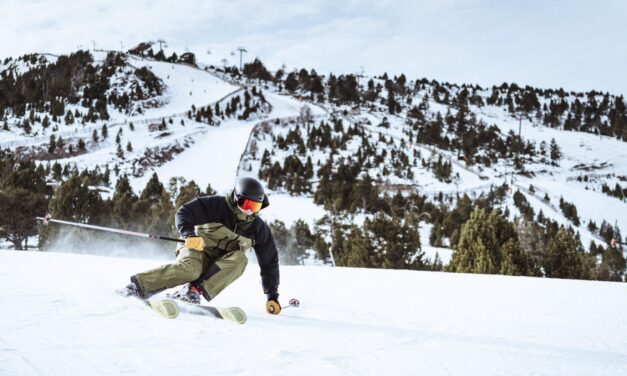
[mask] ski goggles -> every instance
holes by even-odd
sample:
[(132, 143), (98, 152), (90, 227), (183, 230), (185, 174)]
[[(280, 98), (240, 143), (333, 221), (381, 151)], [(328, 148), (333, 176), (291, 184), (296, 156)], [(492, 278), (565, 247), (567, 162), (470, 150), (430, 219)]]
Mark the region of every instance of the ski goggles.
[(238, 201), (238, 207), (244, 211), (249, 211), (253, 213), (257, 213), (261, 210), (262, 204), (261, 202), (257, 202), (246, 198), (240, 198)]

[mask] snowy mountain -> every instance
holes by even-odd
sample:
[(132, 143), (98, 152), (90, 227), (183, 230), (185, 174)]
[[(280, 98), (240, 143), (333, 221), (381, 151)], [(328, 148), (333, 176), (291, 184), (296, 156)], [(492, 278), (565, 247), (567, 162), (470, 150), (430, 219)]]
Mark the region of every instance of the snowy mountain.
[[(627, 178), (626, 110), (623, 97), (600, 92), (578, 93), (505, 84), (489, 88), (383, 75), (379, 77), (319, 75), (313, 70), (269, 72), (258, 59), (240, 69), (201, 64), (192, 54), (154, 54), (149, 44), (130, 53), (82, 52), (75, 54), (89, 62), (90, 72), (70, 71), (78, 84), (64, 89), (69, 93), (48, 100), (35, 91), (33, 102), (4, 105), (1, 114), (5, 130), (0, 131), (0, 146), (44, 168), (51, 186), (58, 186), (75, 172), (103, 199), (116, 199), (116, 185), (125, 174), (135, 195), (148, 187), (155, 176), (167, 187), (170, 202), (159, 207), (169, 208), (191, 180), (200, 188), (210, 186), (220, 194), (229, 191), (236, 177), (250, 175), (263, 179), (270, 189), (271, 206), (262, 214), (268, 221), (281, 220), (289, 226), (302, 218), (317, 237), (316, 256), (329, 263), (336, 243), (333, 238), (336, 227), (368, 224), (380, 211), (408, 226), (410, 234), (420, 234), (421, 250), (406, 250), (404, 265), (421, 268), (424, 260), (435, 264), (436, 256), (447, 263), (470, 211), (454, 214), (468, 199), (471, 208), (485, 202), (502, 212), (508, 221), (521, 222), (520, 218), (537, 225), (549, 238), (553, 227), (566, 227), (586, 251), (603, 258), (595, 250), (614, 241), (622, 242), (621, 229), (627, 228), (626, 201), (622, 196)], [(49, 81), (42, 72), (63, 72), (63, 57), (33, 55), (19, 59), (7, 59), (0, 70), (9, 88), (15, 79)], [(104, 210), (95, 206), (75, 219), (86, 221)], [(53, 114), (55, 106), (65, 107), (58, 117)], [(167, 228), (165, 221), (152, 229)], [(418, 218), (421, 211), (431, 215)]]
[(627, 373), (625, 284), (516, 277), (407, 271), (289, 266), (282, 268), (281, 303), (295, 296), (302, 302), (299, 308), (288, 308), (275, 318), (266, 314), (257, 265), (250, 264), (244, 275), (213, 302), (217, 305), (242, 307), (248, 313), (248, 322), (241, 326), (207, 317), (183, 314), (174, 320), (166, 320), (138, 302), (117, 296), (113, 290), (127, 282), (129, 275), (160, 264), (163, 260), (130, 259), (42, 252), (1, 252), (0, 257), (1, 311), (0, 330), (0, 375), (133, 374), (143, 375), (202, 374), (344, 375), (349, 374), (405, 375), (426, 374), (504, 375), (519, 374), (558, 375), (618, 375)]
[[(262, 123), (257, 126), (240, 165), (240, 173), (251, 173), (266, 180), (271, 188), (294, 194), (315, 193), (314, 201), (328, 209), (337, 204), (335, 196), (328, 200), (331, 189), (321, 189), (321, 184), (332, 184), (325, 176), (343, 166), (357, 169), (353, 184), (366, 175), (378, 184), (380, 194), (388, 194), (416, 192), (435, 202), (448, 202), (451, 206), (461, 194), (475, 199), (488, 195), (500, 186), (507, 189), (506, 196), (498, 205), (513, 218), (533, 219), (537, 214), (575, 231), (587, 249), (593, 243), (601, 245), (606, 242), (599, 227), (603, 223), (618, 229), (627, 227), (625, 189), (621, 182), (627, 181), (627, 149), (623, 137), (626, 110), (622, 97), (592, 92), (586, 94), (518, 87), (514, 84), (486, 89), (479, 87), (425, 81), (407, 82), (405, 77), (364, 78), (355, 82), (354, 87), (362, 92), (360, 100), (343, 100), (341, 93), (328, 101), (313, 101), (323, 107), (329, 115), (321, 119), (273, 125)], [(304, 84), (296, 83), (291, 91), (301, 98), (315, 93)], [(307, 83), (307, 71), (291, 73)], [(571, 202), (577, 208), (573, 213), (566, 209)], [(618, 130), (618, 139), (609, 135)], [(333, 177), (343, 179), (338, 171)], [(326, 83), (332, 85), (333, 76)]]
[[(0, 193), (0, 248), (40, 248), (43, 252), (0, 251), (0, 375), (61, 374), (351, 374), (517, 374), (612, 375), (626, 373), (624, 284), (522, 276), (624, 281), (625, 266), (623, 240), (627, 223), (627, 112), (623, 97), (599, 92), (578, 93), (505, 84), (488, 88), (401, 76), (321, 75), (312, 70), (268, 71), (259, 59), (239, 67), (204, 64), (189, 53), (166, 55), (148, 44), (129, 53), (79, 51), (69, 56), (31, 55), (0, 64)], [(250, 320), (243, 326), (187, 314), (168, 322), (135, 300), (119, 298), (113, 290), (127, 284), (129, 275), (173, 260), (171, 243), (144, 242), (57, 226), (39, 227), (34, 218), (47, 212), (62, 219), (177, 237), (171, 218), (178, 205), (198, 195), (230, 192), (236, 177), (259, 177), (268, 188), (270, 206), (261, 213), (274, 232), (282, 261), (281, 272), (280, 299), (283, 304), (295, 296), (303, 305), (286, 309), (277, 317), (266, 315), (257, 264), (251, 261), (244, 275), (211, 303), (244, 308)]]

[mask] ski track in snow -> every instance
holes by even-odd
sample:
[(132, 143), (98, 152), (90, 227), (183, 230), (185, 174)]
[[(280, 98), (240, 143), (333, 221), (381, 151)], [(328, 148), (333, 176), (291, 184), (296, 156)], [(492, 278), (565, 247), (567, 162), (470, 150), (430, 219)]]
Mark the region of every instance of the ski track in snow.
[(282, 267), (281, 300), (285, 305), (291, 296), (301, 299), (301, 308), (289, 307), (276, 317), (265, 314), (258, 266), (250, 264), (243, 276), (213, 301), (218, 306), (238, 305), (247, 311), (249, 321), (241, 326), (207, 317), (183, 314), (174, 320), (166, 320), (135, 300), (118, 297), (113, 290), (126, 284), (130, 275), (158, 265), (159, 261), (54, 253), (1, 251), (0, 256), (1, 311), (0, 330), (0, 375), (132, 374), (238, 375), (259, 374), (288, 375), (371, 375), (457, 374), (480, 375), (492, 374), (617, 375), (627, 373), (627, 321), (624, 317), (626, 284), (517, 277), (323, 267)]

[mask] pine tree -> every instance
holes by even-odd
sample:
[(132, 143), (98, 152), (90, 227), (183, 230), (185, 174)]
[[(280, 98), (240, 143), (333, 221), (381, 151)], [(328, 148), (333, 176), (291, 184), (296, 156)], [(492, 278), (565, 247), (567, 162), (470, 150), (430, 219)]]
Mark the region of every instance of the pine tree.
[(68, 125), (72, 125), (74, 122), (74, 116), (70, 110), (68, 110), (64, 118), (65, 124)]
[(530, 259), (527, 254), (523, 251), (519, 243), (515, 239), (510, 239), (505, 243), (503, 244), (501, 249), (502, 257), (499, 274), (508, 275), (528, 275), (528, 271), (530, 270)]
[(482, 208), (476, 207), (470, 216), (469, 220), (463, 224), (458, 242), (454, 247), (454, 251), (449, 267), (449, 271), (491, 274), (502, 273), (510, 273), (520, 275), (528, 275), (530, 263), (528, 256), (521, 250), (515, 230), (511, 224), (501, 217), (498, 211), (494, 210), (489, 214)]
[(275, 220), (269, 224), (277, 249), (279, 253), (279, 257), (282, 264), (296, 264), (298, 260), (294, 260), (289, 252), (289, 248), (291, 244), (291, 238), (290, 233), (285, 224), (285, 223), (279, 220)]
[(550, 156), (551, 160), (554, 165), (557, 165), (557, 163), (561, 158), (562, 155), (560, 149), (555, 140), (556, 139), (552, 139), (550, 145)]
[(313, 248), (314, 239), (312, 234), (307, 223), (300, 219), (295, 221), (291, 227), (290, 230), (293, 240), (293, 257), (302, 263), (307, 250)]
[(178, 208), (182, 205), (192, 200), (197, 197), (201, 196), (201, 191), (199, 186), (192, 180), (180, 189), (180, 191), (177, 196), (175, 202), (175, 207)]
[(131, 225), (134, 220), (134, 214), (132, 210), (133, 205), (138, 199), (131, 187), (127, 175), (125, 174), (118, 179), (113, 196), (111, 201), (113, 218), (114, 222), (122, 227), (127, 228)]
[(163, 184), (160, 182), (157, 174), (153, 172), (153, 174), (147, 183), (144, 189), (141, 194), (140, 199), (149, 201), (153, 203), (159, 201), (160, 197), (165, 191)]
[(30, 134), (32, 130), (31, 123), (27, 118), (26, 120), (24, 120), (22, 127), (24, 131), (24, 133), (28, 135)]
[(107, 217), (107, 212), (106, 207), (98, 192), (89, 188), (89, 184), (87, 180), (81, 179), (78, 173), (74, 172), (56, 191), (50, 201), (48, 212), (55, 218), (63, 219), (85, 223), (96, 223), (101, 219)]
[(287, 76), (284, 82), (285, 89), (292, 93), (296, 91), (298, 88), (299, 83), (295, 73), (294, 72), (290, 72)]
[(334, 246), (336, 241), (343, 245), (340, 247), (334, 247), (333, 252), (336, 257), (336, 262), (340, 265), (354, 267), (374, 267), (369, 256), (375, 253), (372, 247), (372, 243), (367, 234), (362, 231), (358, 226), (351, 226), (351, 230), (347, 237), (338, 231), (336, 234), (342, 236), (338, 239), (334, 239)]
[(622, 252), (618, 249), (613, 247), (607, 247), (609, 248), (602, 253), (602, 263), (597, 267), (596, 279), (610, 281), (622, 281), (622, 277), (625, 273), (626, 265), (625, 259)]
[(57, 146), (56, 141), (55, 135), (51, 133), (50, 137), (48, 151), (48, 153), (54, 153)]
[(26, 161), (18, 162), (12, 153), (0, 151), (0, 212), (7, 214), (0, 216), (0, 238), (12, 243), (14, 249), (20, 250), (28, 248), (28, 239), (38, 234), (38, 228), (35, 217), (46, 211), (50, 190), (46, 183), (46, 171), (42, 166), (37, 167), (34, 162)]
[(206, 188), (204, 192), (204, 195), (209, 196), (215, 195), (217, 194), (217, 190), (216, 192), (212, 187), (211, 184), (208, 183)]
[(142, 192), (138, 201), (133, 206), (133, 210), (137, 218), (142, 218), (143, 222), (140, 227), (145, 231), (154, 233), (171, 234), (175, 233), (173, 220), (175, 210), (168, 193), (161, 182), (160, 182), (156, 173), (153, 174)]
[(79, 138), (77, 145), (78, 149), (81, 151), (85, 151), (86, 145), (83, 139), (81, 138)]
[(387, 103), (388, 111), (392, 115), (396, 113), (399, 106), (398, 102), (396, 101), (394, 93), (392, 91), (388, 91)]
[(578, 247), (573, 236), (563, 227), (558, 230), (557, 235), (549, 240), (547, 251), (547, 256), (544, 261), (543, 265), (547, 277), (556, 278), (571, 278), (578, 279), (583, 278), (584, 274), (582, 259), (577, 252)]

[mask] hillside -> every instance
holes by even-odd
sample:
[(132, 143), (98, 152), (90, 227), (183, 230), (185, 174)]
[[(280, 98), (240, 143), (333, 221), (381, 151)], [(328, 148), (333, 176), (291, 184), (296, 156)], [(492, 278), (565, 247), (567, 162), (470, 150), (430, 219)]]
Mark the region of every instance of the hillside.
[(159, 264), (164, 260), (129, 259), (40, 252), (16, 252), (0, 251), (0, 273), (2, 316), (0, 323), (0, 374), (13, 375), (90, 373), (94, 375), (127, 374), (273, 374), (277, 375), (360, 374), (463, 374), (614, 375), (627, 373), (624, 284), (516, 277), (342, 268), (282, 267), (281, 302), (298, 296), (302, 307), (287, 309), (275, 318), (266, 314), (256, 264), (251, 264), (242, 278), (215, 300), (215, 304), (242, 306), (250, 320), (241, 326), (204, 317), (185, 315), (169, 322), (135, 301), (117, 297), (113, 290), (126, 283), (130, 274)]
[[(30, 161), (32, 172), (45, 182), (35, 212), (50, 211), (67, 219), (172, 234), (171, 215), (176, 205), (198, 194), (227, 193), (236, 177), (250, 175), (266, 181), (272, 204), (263, 215), (279, 230), (283, 224), (288, 232), (301, 218), (307, 225), (308, 238), (293, 258), (302, 261), (306, 254), (320, 262), (354, 266), (441, 270), (452, 256), (474, 211), (495, 211), (513, 230), (514, 253), (525, 256), (514, 265), (502, 266), (505, 238), (490, 251), (494, 267), (478, 272), (551, 276), (549, 252), (563, 252), (565, 245), (551, 245), (561, 229), (580, 271), (562, 277), (621, 280), (625, 270), (623, 236), (627, 223), (625, 198), (627, 175), (627, 110), (623, 97), (596, 91), (581, 93), (504, 84), (489, 88), (397, 76), (318, 75), (314, 70), (268, 71), (258, 59), (244, 65), (242, 72), (236, 67), (205, 65), (189, 53), (165, 57), (162, 52), (154, 54), (150, 45), (140, 45), (129, 54), (80, 51), (68, 57), (34, 55), (5, 61), (1, 68), (4, 86), (23, 95), (2, 103), (2, 120), (6, 129), (0, 132), (0, 146), (9, 148), (15, 159)], [(74, 76), (78, 84), (56, 88), (58, 97), (43, 91), (23, 91), (17, 82), (49, 84), (51, 75)], [(31, 218), (18, 235), (6, 236), (17, 248), (38, 232)], [(74, 60), (90, 63), (88, 72), (78, 69)], [(71, 186), (83, 191), (87, 205), (78, 193), (68, 193)], [(293, 252), (287, 241), (281, 252)], [(61, 197), (76, 203), (60, 205)]]

